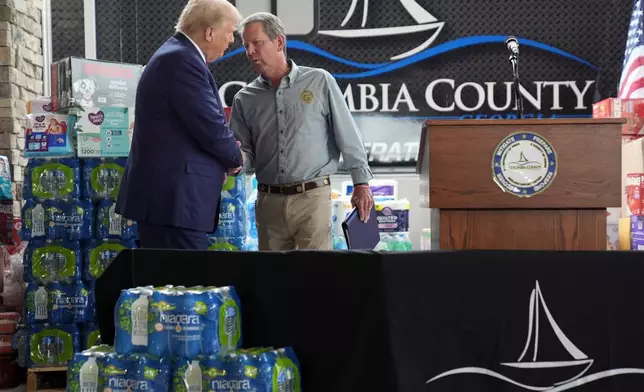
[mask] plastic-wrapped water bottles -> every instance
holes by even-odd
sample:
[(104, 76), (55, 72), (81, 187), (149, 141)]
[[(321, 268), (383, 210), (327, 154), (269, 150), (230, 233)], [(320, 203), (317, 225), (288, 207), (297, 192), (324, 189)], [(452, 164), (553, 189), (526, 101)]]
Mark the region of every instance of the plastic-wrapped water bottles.
[(383, 251), (408, 252), (412, 250), (412, 243), (409, 237), (409, 232), (404, 232), (402, 233), (381, 233), (381, 240), (376, 250)]
[(256, 223), (256, 219), (255, 210), (257, 199), (257, 182), (254, 175), (251, 180), (251, 188), (252, 190), (248, 199), (246, 203), (247, 215), (247, 229), (248, 235), (246, 240), (245, 251), (258, 251), (258, 235)]

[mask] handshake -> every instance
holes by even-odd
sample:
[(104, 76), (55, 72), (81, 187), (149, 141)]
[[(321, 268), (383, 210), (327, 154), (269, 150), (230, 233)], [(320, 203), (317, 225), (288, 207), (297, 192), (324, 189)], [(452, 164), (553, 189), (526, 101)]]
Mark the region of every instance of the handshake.
[(237, 175), (242, 169), (244, 163), (246, 159), (246, 155), (244, 151), (242, 150), (241, 149), (241, 142), (237, 141), (236, 140), (236, 144), (239, 149), (240, 149), (242, 157), (242, 166), (236, 167), (238, 168), (232, 168), (228, 169), (227, 174), (228, 175)]

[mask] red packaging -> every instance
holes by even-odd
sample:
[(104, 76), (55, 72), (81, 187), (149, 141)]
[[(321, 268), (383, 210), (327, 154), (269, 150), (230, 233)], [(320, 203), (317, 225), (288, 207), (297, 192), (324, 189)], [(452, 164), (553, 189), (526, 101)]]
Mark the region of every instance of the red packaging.
[(644, 137), (644, 99), (630, 99), (608, 98), (593, 105), (593, 118), (624, 118), (628, 121), (622, 126), (622, 137), (624, 142), (629, 142), (639, 138)]
[(3, 355), (12, 354), (14, 350), (13, 350), (12, 346), (13, 334), (0, 334), (0, 355)]
[(17, 326), (20, 319), (20, 314), (16, 312), (0, 312), (0, 334), (12, 334), (16, 332)]
[(14, 215), (13, 212), (13, 200), (0, 200), (0, 243), (5, 244), (12, 244), (13, 220)]
[(642, 196), (644, 196), (644, 173), (628, 173), (626, 180), (626, 201), (629, 209), (632, 215), (644, 215), (644, 204), (642, 201)]
[(17, 387), (20, 383), (20, 378), (21, 372), (19, 368), (16, 360), (15, 355), (6, 355), (4, 356), (0, 356), (0, 389), (8, 389)]

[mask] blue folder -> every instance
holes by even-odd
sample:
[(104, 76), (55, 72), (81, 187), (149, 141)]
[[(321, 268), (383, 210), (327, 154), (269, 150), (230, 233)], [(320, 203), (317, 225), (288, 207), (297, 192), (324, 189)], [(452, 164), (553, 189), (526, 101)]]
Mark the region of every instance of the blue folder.
[(376, 247), (380, 240), (380, 236), (378, 228), (377, 216), (374, 204), (370, 212), (370, 216), (367, 222), (363, 223), (359, 217), (358, 211), (355, 207), (343, 222), (342, 226), (348, 249), (363, 250), (372, 250)]

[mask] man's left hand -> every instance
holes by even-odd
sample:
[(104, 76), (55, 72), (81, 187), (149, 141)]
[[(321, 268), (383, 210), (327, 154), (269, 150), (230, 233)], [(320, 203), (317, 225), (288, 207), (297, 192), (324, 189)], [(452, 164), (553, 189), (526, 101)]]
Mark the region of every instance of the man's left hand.
[(358, 185), (354, 187), (353, 193), (351, 198), (351, 202), (352, 206), (357, 208), (360, 220), (366, 223), (369, 219), (371, 210), (373, 206), (374, 202), (373, 196), (369, 185)]

